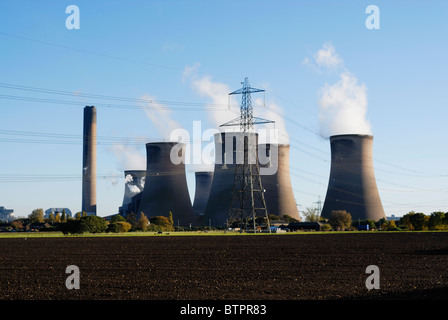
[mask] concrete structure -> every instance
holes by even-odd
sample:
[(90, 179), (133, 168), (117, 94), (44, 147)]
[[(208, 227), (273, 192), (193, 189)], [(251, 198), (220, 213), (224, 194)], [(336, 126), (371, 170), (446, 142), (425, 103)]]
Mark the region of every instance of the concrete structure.
[(93, 106), (86, 106), (84, 110), (83, 145), (83, 164), (82, 187), (82, 211), (86, 212), (89, 215), (96, 215), (97, 210), (96, 195), (96, 179), (97, 143), (97, 117), (96, 108)]
[[(214, 135), (215, 145), (215, 159), (214, 174), (208, 202), (205, 210), (203, 222), (205, 225), (220, 226), (226, 226), (232, 199), (236, 164), (244, 160), (244, 145), (239, 142), (243, 141), (242, 136), (246, 133), (238, 132), (222, 132)], [(256, 134), (256, 142), (258, 139), (258, 135)], [(258, 146), (257, 141), (255, 145)]]
[(142, 192), (144, 188), (146, 177), (146, 170), (124, 170), (125, 183), (125, 187), (123, 200), (122, 205), (119, 209), (119, 213), (123, 216), (125, 216), (130, 205), (133, 197)]
[(169, 142), (146, 143), (147, 159), (146, 181), (144, 189), (142, 193), (139, 209), (137, 215), (142, 212), (149, 218), (156, 216), (169, 216), (170, 211), (173, 215), (174, 226), (185, 226), (194, 225), (196, 220), (194, 216), (191, 202), (188, 190), (185, 169), (185, 154), (186, 148), (184, 143)]
[(126, 217), (127, 214), (132, 213), (136, 214), (137, 215), (139, 214), (139, 210), (142, 197), (143, 193), (143, 191), (142, 191), (131, 198), (131, 202), (127, 204), (127, 208), (125, 212), (121, 213), (122, 216)]
[(54, 217), (58, 212), (60, 216), (62, 216), (62, 212), (65, 212), (67, 218), (70, 217), (72, 217), (72, 213), (70, 209), (66, 208), (50, 208), (46, 210), (45, 209), (44, 216), (45, 218), (49, 218), (50, 214), (53, 214)]
[(12, 209), (7, 209), (3, 206), (0, 206), (0, 221), (5, 221), (9, 222), (14, 220), (15, 219), (14, 214), (14, 210)]
[(299, 221), (301, 220), (297, 207), (293, 191), (290, 177), (289, 158), (290, 146), (286, 144), (260, 144), (258, 148), (259, 150), (259, 157), (261, 178), (263, 187), (265, 191), (264, 195), (268, 213), (278, 216), (288, 215)]
[(203, 225), (203, 223), (207, 224), (207, 222), (204, 222), (203, 219), (209, 196), (213, 179), (213, 172), (203, 171), (195, 172), (195, 181), (196, 179), (195, 188), (195, 195), (193, 203), (193, 211), (198, 225)]
[(383, 208), (378, 191), (374, 172), (372, 152), (373, 142), (373, 137), (370, 135), (347, 134), (345, 135), (336, 135), (330, 137), (331, 151), (331, 168), (327, 192), (321, 215), (323, 218), (329, 218), (332, 210), (345, 210), (350, 213), (353, 220), (363, 219), (371, 219), (375, 221), (386, 217)]

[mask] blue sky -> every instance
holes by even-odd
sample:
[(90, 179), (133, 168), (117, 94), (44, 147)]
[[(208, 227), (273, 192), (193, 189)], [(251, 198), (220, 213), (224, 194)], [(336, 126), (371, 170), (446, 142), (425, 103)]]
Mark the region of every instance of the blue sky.
[[(229, 115), (227, 93), (240, 88), (240, 83), (247, 76), (252, 86), (265, 89), (266, 107), (255, 107), (256, 116), (276, 118), (276, 126), (287, 133), (291, 147), (291, 176), (295, 197), (301, 211), (325, 199), (330, 167), (330, 147), (320, 122), (325, 93), (332, 92), (337, 105), (349, 99), (349, 104), (364, 111), (374, 137), (374, 163), (378, 187), (386, 214), (400, 216), (412, 210), (429, 214), (434, 211), (448, 211), (448, 168), (447, 95), (448, 3), (443, 1), (255, 1), (251, 0), (227, 1), (23, 1), (1, 1), (0, 8), (0, 149), (0, 206), (15, 209), (15, 216), (27, 216), (34, 208), (67, 207), (73, 212), (81, 210), (82, 120), (84, 105), (96, 105), (98, 114), (98, 181), (97, 188), (98, 216), (115, 213), (123, 200), (124, 186), (123, 170), (145, 169), (145, 143), (166, 138), (166, 134), (176, 125), (192, 133), (194, 121), (201, 121), (202, 129), (214, 128)], [(375, 4), (380, 9), (380, 30), (370, 30), (365, 27), (367, 5)], [(66, 29), (66, 7), (73, 4), (80, 9), (80, 29)], [(192, 198), (194, 194), (194, 166), (187, 166), (187, 176)], [(157, 110), (137, 99), (156, 99), (164, 111)], [(219, 104), (220, 112), (211, 112), (210, 104)], [(102, 99), (86, 95), (102, 95)], [(356, 92), (356, 97), (346, 96)]]

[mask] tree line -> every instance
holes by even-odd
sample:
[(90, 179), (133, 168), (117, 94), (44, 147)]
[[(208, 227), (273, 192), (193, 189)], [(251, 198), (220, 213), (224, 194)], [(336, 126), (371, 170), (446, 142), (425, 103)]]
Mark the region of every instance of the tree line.
[(37, 228), (41, 231), (60, 231), (66, 234), (93, 233), (103, 233), (107, 232), (116, 233), (121, 233), (131, 231), (152, 231), (157, 232), (174, 230), (173, 224), (173, 216), (170, 211), (168, 217), (162, 216), (157, 216), (149, 218), (142, 212), (138, 215), (131, 213), (127, 214), (126, 217), (119, 215), (112, 216), (110, 220), (106, 221), (103, 217), (88, 215), (84, 212), (77, 212), (73, 218), (68, 216), (64, 211), (49, 214), (48, 218), (45, 218), (43, 209), (36, 209), (26, 218), (19, 218), (9, 223), (3, 223), (1, 228), (5, 231), (30, 231)]
[(412, 231), (435, 230), (448, 230), (448, 212), (445, 213), (440, 211), (433, 212), (429, 215), (419, 212), (412, 211), (406, 214), (396, 221), (394, 220), (381, 219), (377, 221), (369, 220), (352, 220), (351, 214), (344, 210), (340, 210), (332, 211), (329, 219), (325, 219), (320, 216), (316, 208), (307, 208), (304, 213), (306, 221), (315, 222), (327, 223), (333, 230), (356, 230), (360, 225), (369, 226), (369, 230), (377, 229), (387, 231), (394, 231), (407, 230)]
[[(32, 229), (34, 225), (39, 224), (40, 231), (60, 231), (66, 234), (85, 233), (101, 233), (105, 232), (120, 233), (131, 231), (142, 231), (165, 232), (177, 230), (174, 226), (172, 213), (169, 212), (168, 217), (164, 216), (157, 216), (149, 218), (142, 212), (138, 215), (130, 213), (124, 217), (120, 215), (115, 215), (108, 221), (101, 217), (97, 216), (89, 216), (84, 212), (79, 212), (72, 218), (67, 215), (63, 210), (61, 213), (50, 214), (48, 218), (44, 217), (43, 209), (36, 209), (26, 218), (19, 218), (11, 222), (1, 224), (2, 231), (27, 231)], [(396, 221), (392, 220), (380, 219), (379, 221), (367, 220), (353, 220), (350, 213), (344, 210), (333, 211), (330, 215), (329, 219), (322, 218), (316, 208), (308, 208), (303, 213), (307, 222), (321, 222), (321, 230), (358, 230), (360, 226), (368, 226), (368, 230), (400, 231), (401, 230), (419, 231), (428, 230), (448, 230), (448, 212), (445, 213), (440, 211), (433, 212), (429, 215), (419, 212), (412, 211), (406, 214)], [(286, 215), (282, 216), (268, 215), (270, 220), (284, 220), (289, 223), (298, 221)]]

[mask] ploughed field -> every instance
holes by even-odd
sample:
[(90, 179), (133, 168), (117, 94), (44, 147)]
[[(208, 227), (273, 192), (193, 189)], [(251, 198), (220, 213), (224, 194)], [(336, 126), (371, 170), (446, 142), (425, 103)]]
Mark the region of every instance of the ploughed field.
[[(0, 300), (67, 300), (76, 299), (101, 300), (105, 299), (160, 300), (193, 300), (224, 299), (228, 300), (365, 299), (448, 299), (448, 232), (420, 233), (365, 233), (210, 236), (171, 236), (163, 235), (143, 237), (81, 237), (0, 239)], [(380, 289), (366, 289), (366, 280), (369, 276), (365, 269), (370, 265), (378, 266)], [(66, 280), (72, 273), (65, 273), (68, 265), (76, 265), (79, 269), (79, 289), (67, 289)]]

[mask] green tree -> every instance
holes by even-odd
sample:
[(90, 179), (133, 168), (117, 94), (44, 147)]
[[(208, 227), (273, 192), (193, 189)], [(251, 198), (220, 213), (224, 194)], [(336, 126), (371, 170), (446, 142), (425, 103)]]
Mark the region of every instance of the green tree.
[(416, 230), (418, 231), (423, 230), (427, 227), (427, 223), (429, 219), (429, 217), (424, 215), (423, 213), (416, 213), (412, 211), (400, 218), (400, 223), (401, 223), (406, 226), (409, 230)]
[(139, 216), (139, 218), (136, 223), (136, 229), (139, 230), (146, 231), (146, 230), (148, 227), (149, 220), (143, 212), (141, 212)]
[(110, 223), (114, 223), (120, 221), (126, 221), (126, 220), (123, 216), (119, 215), (116, 215), (112, 216), (112, 217), (110, 221)]
[(92, 215), (90, 216), (83, 217), (80, 219), (81, 223), (81, 228), (83, 232), (96, 233), (101, 233), (106, 231), (107, 229), (107, 222), (101, 217)]
[(438, 229), (444, 229), (446, 228), (445, 219), (445, 213), (443, 212), (432, 212), (429, 218), (427, 225), (429, 229), (437, 230)]
[(168, 219), (171, 227), (174, 225), (173, 216), (172, 212), (170, 210), (169, 213)]
[(29, 218), (31, 223), (39, 223), (44, 222), (44, 213), (43, 209), (36, 209), (32, 211), (32, 213), (27, 217)]
[(350, 228), (352, 220), (351, 217), (350, 213), (348, 213), (344, 210), (335, 210), (330, 213), (330, 215), (329, 222), (332, 227), (337, 230), (344, 230)]
[(68, 220), (67, 223), (60, 225), (60, 229), (64, 234), (71, 233), (101, 233), (107, 231), (107, 223), (102, 217), (94, 216), (81, 217), (81, 218), (77, 220)]
[(67, 216), (64, 208), (62, 211), (61, 218), (61, 222), (66, 222), (67, 220)]
[(131, 224), (125, 221), (115, 221), (117, 222), (110, 223), (108, 226), (107, 231), (110, 232), (117, 233), (121, 233), (128, 232), (131, 228)]
[(400, 219), (400, 224), (404, 225), (408, 230), (413, 230), (413, 227), (411, 223), (411, 218), (410, 220), (411, 215), (415, 214), (416, 213), (412, 211), (407, 214), (403, 215)]
[(135, 227), (137, 222), (137, 218), (135, 213), (133, 212), (131, 212), (126, 214), (126, 221), (131, 224), (131, 226)]
[(164, 231), (170, 231), (174, 230), (168, 218), (164, 216), (156, 216), (151, 218), (150, 219), (150, 223), (158, 226)]
[(320, 218), (320, 215), (317, 208), (306, 208), (306, 209), (303, 213), (305, 217), (305, 220), (311, 222), (318, 222)]
[(389, 220), (391, 221), (385, 221), (381, 226), (381, 230), (388, 231), (390, 231), (399, 230), (396, 225), (394, 220)]
[(11, 225), (14, 230), (24, 229), (22, 228), (24, 228), (23, 223), (23, 221), (21, 220), (15, 220), (13, 221), (12, 221), (10, 225)]

